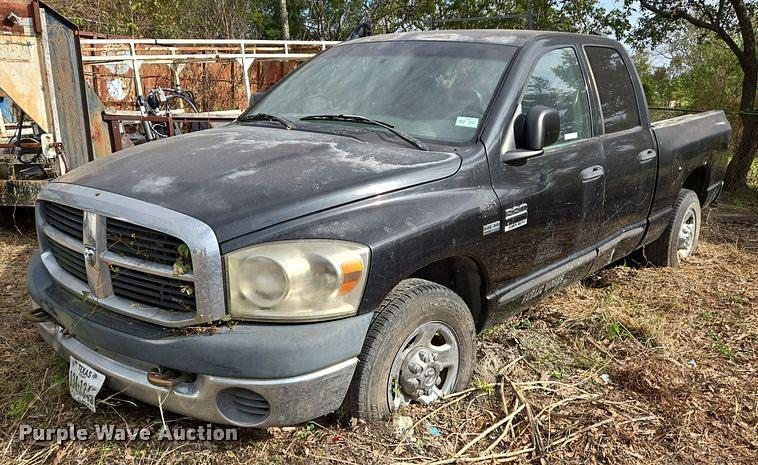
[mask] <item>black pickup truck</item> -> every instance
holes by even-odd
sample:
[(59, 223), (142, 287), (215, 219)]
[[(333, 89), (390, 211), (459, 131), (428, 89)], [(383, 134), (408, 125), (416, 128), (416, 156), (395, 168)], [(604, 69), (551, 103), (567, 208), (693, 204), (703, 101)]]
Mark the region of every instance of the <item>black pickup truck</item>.
[(731, 130), (723, 112), (710, 112), (652, 123), (641, 84), (630, 58), (619, 43), (600, 37), (559, 33), (493, 30), (416, 32), (376, 36), (338, 44), (299, 68), (261, 97), (232, 125), (139, 146), (79, 168), (51, 183), (38, 198), (36, 214), (40, 250), (28, 266), (28, 291), (38, 306), (29, 313), (46, 341), (70, 362), (71, 395), (94, 410), (102, 384), (164, 409), (212, 422), (259, 427), (300, 423), (344, 406), (353, 417), (376, 420), (414, 401), (425, 404), (468, 385), (474, 367), (476, 332), (635, 251), (657, 266), (677, 266), (696, 248), (702, 209), (720, 193)]

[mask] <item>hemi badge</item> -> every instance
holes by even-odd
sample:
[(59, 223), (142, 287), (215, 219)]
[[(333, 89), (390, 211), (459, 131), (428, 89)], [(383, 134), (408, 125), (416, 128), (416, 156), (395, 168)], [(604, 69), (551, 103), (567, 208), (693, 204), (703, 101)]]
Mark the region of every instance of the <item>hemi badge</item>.
[(483, 226), (483, 236), (486, 236), (493, 233), (498, 231), (500, 228), (500, 221), (496, 221), (491, 223), (490, 223)]
[(525, 203), (506, 209), (505, 212), (505, 222), (503, 227), (503, 231), (506, 232), (526, 225), (528, 220), (528, 205)]

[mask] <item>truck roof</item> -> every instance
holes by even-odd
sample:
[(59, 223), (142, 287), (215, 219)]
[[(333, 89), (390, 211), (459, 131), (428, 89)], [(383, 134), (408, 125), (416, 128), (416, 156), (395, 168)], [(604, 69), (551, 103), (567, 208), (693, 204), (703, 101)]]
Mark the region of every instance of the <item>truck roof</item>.
[(482, 29), (466, 29), (464, 30), (439, 30), (404, 32), (376, 35), (353, 40), (345, 43), (354, 43), (388, 41), (427, 41), (431, 40), (442, 41), (487, 43), (516, 46), (521, 46), (535, 39), (546, 37), (565, 37), (573, 41), (578, 37), (591, 38), (594, 43), (606, 41), (615, 45), (616, 41), (601, 36), (562, 32), (530, 30)]

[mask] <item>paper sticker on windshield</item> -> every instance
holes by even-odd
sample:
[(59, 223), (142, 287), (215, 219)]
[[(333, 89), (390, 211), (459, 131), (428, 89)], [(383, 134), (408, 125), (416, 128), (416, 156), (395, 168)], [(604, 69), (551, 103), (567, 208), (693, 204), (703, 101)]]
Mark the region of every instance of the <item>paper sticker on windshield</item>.
[(460, 127), (477, 128), (479, 122), (479, 118), (459, 116), (458, 115), (455, 125)]
[(566, 133), (564, 137), (566, 141), (571, 140), (577, 139), (578, 138), (578, 134), (577, 132), (573, 132), (571, 133)]

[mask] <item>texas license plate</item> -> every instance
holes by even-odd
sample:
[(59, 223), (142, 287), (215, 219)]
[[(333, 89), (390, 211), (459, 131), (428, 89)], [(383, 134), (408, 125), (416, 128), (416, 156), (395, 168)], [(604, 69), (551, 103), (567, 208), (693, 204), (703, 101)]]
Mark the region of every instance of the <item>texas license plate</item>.
[(73, 357), (70, 357), (69, 382), (69, 386), (70, 394), (74, 400), (81, 403), (89, 408), (92, 412), (96, 411), (95, 399), (103, 385), (105, 380), (105, 376), (89, 366)]

